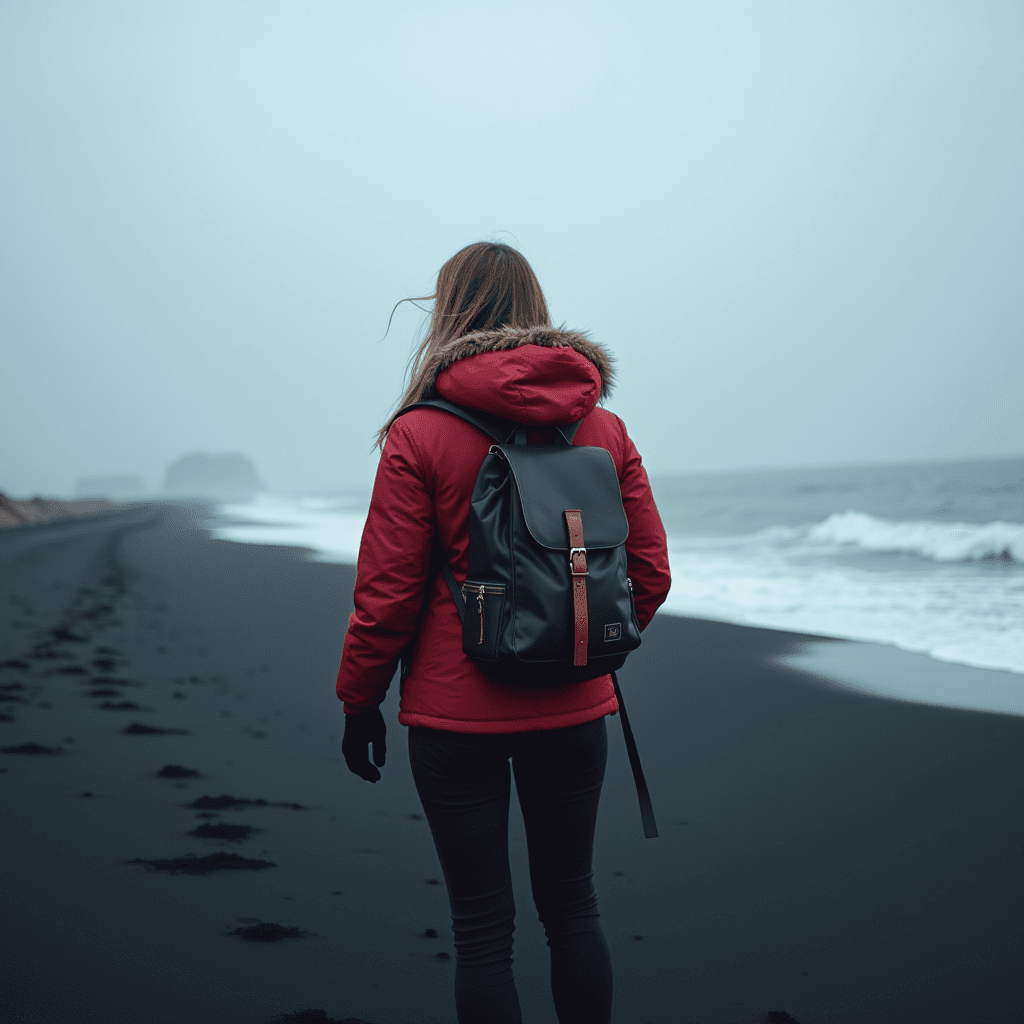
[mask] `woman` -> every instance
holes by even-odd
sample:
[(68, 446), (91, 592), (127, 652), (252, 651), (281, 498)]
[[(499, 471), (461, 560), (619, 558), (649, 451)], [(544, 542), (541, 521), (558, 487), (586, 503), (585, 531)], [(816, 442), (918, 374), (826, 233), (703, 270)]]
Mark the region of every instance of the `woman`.
[(410, 383), (398, 409), (377, 436), (382, 452), (360, 550), (354, 599), (336, 688), (347, 715), (343, 749), (350, 771), (375, 783), (385, 762), (385, 724), (379, 709), (406, 645), (412, 652), (402, 686), (399, 722), (409, 727), (410, 764), (448, 886), (457, 955), (455, 990), (459, 1024), (520, 1024), (521, 1014), (511, 967), (514, 917), (507, 837), (511, 762), (526, 828), (533, 896), (550, 945), (552, 990), (559, 1023), (599, 1024), (611, 1020), (612, 968), (599, 920), (591, 866), (595, 824), (606, 759), (605, 717), (618, 709), (610, 676), (542, 689), (519, 689), (489, 679), (463, 652), (459, 612), (432, 555), (435, 542), (461, 585), (467, 572), (469, 495), (492, 440), (470, 424), (438, 408), (404, 410), (428, 394), (530, 426), (530, 443), (544, 442), (551, 427), (581, 421), (573, 443), (607, 448), (614, 462), (629, 526), (626, 550), (639, 624), (644, 628), (670, 589), (666, 539), (640, 458), (619, 418), (597, 406), (609, 393), (613, 375), (608, 353), (579, 333), (552, 328), (541, 288), (523, 255), (501, 243), (478, 243), (462, 249), (440, 269), (429, 331), (415, 358)]

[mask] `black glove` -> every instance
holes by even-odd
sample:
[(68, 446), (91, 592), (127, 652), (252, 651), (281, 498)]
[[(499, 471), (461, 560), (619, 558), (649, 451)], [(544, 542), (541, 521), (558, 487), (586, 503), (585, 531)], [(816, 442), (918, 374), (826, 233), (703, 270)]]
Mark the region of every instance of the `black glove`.
[(367, 781), (375, 783), (381, 778), (381, 774), (370, 762), (368, 754), (368, 744), (373, 743), (373, 761), (379, 768), (385, 764), (386, 750), (386, 725), (379, 707), (370, 711), (346, 714), (342, 748), (346, 763), (350, 771)]

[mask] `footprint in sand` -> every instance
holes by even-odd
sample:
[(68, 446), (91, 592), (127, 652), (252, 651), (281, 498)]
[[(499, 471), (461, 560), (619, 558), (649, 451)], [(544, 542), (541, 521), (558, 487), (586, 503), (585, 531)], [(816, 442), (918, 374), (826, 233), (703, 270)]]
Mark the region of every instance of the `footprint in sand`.
[(307, 1008), (303, 1010), (275, 1015), (270, 1024), (369, 1024), (361, 1018), (349, 1017), (338, 1019), (331, 1017), (322, 1009)]
[(252, 826), (219, 822), (217, 823), (205, 823), (192, 830), (187, 834), (198, 837), (233, 842), (241, 842), (262, 831)]
[(133, 723), (122, 730), (122, 734), (127, 735), (188, 735), (188, 730), (159, 728), (140, 723)]
[(279, 807), (296, 810), (306, 810), (302, 804), (285, 802), (273, 803), (261, 798), (253, 799), (235, 797), (227, 794), (217, 797), (203, 796), (195, 800), (188, 806), (195, 810), (212, 811), (228, 809), (239, 809), (246, 806), (263, 807)]
[(201, 778), (200, 772), (178, 765), (167, 765), (154, 774), (159, 778), (172, 779)]
[(252, 922), (224, 933), (227, 936), (238, 937), (246, 941), (254, 942), (271, 943), (290, 938), (303, 938), (310, 934), (307, 930), (295, 927), (287, 927), (273, 922), (262, 922), (246, 918), (239, 921), (246, 922)]
[(232, 853), (218, 852), (201, 857), (191, 854), (176, 858), (160, 859), (135, 858), (125, 862), (130, 865), (140, 864), (149, 871), (198, 876), (204, 876), (220, 870), (241, 870), (258, 871), (278, 866), (275, 863), (261, 859), (248, 858)]

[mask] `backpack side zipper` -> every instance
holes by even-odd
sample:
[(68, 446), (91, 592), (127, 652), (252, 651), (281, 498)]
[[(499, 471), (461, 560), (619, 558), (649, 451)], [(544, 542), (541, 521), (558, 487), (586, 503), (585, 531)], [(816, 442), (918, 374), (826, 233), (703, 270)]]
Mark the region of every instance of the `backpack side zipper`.
[(468, 603), (469, 595), (473, 595), (476, 599), (479, 624), (479, 634), (478, 645), (483, 645), (485, 635), (484, 631), (485, 621), (485, 602), (487, 594), (498, 595), (503, 595), (505, 591), (505, 585), (490, 585), (468, 581), (462, 587), (463, 598)]

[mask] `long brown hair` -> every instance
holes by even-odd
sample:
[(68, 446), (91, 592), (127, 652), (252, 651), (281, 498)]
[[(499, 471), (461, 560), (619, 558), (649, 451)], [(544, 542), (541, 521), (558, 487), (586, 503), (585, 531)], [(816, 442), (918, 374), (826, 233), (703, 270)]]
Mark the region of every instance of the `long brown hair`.
[(409, 384), (395, 412), (377, 434), (376, 447), (382, 447), (389, 429), (402, 411), (421, 399), (434, 376), (444, 348), (456, 339), (477, 332), (505, 327), (522, 328), (551, 326), (550, 317), (541, 287), (527, 261), (518, 251), (503, 243), (478, 242), (461, 249), (442, 266), (433, 295), (413, 298), (400, 301), (435, 301), (428, 331), (412, 360)]

